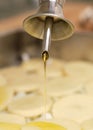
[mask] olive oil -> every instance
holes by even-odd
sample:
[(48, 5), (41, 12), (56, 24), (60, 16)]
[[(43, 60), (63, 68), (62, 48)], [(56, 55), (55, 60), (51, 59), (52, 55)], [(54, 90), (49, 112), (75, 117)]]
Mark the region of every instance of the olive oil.
[(42, 53), (42, 57), (44, 65), (44, 84), (43, 97), (43, 101), (44, 99), (43, 104), (44, 108), (43, 106), (44, 110), (43, 108), (43, 115), (45, 118), (46, 120), (46, 109), (47, 97), (47, 93), (46, 86), (47, 88), (46, 82), (47, 78), (46, 80), (46, 69), (47, 61), (49, 57), (49, 55), (47, 51), (46, 51)]

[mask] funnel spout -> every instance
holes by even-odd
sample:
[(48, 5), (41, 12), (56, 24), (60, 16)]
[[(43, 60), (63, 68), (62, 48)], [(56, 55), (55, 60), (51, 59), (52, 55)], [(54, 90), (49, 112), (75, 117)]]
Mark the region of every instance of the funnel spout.
[(51, 44), (51, 35), (53, 22), (53, 18), (49, 17), (47, 17), (45, 21), (44, 31), (43, 42), (43, 52), (48, 52), (49, 48)]

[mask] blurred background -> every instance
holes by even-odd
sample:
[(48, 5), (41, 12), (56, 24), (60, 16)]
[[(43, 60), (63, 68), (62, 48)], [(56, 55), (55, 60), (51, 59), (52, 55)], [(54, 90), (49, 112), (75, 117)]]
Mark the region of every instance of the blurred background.
[[(0, 67), (4, 67), (12, 65), (17, 65), (21, 63), (21, 62), (30, 58), (37, 57), (41, 57), (42, 45), (42, 41), (38, 39), (34, 38), (30, 36), (26, 33), (24, 32), (22, 24), (24, 19), (32, 13), (30, 12), (34, 11), (34, 9), (38, 8), (38, 0), (0, 0)], [(70, 38), (66, 40), (57, 42), (51, 46), (51, 50), (50, 54), (51, 56), (61, 58), (67, 60), (79, 60), (77, 59), (89, 60), (93, 61), (93, 12), (93, 0), (66, 0), (66, 2), (64, 6), (64, 13), (65, 17), (72, 21), (72, 22), (75, 26), (75, 31), (74, 35)], [(32, 3), (33, 5), (32, 9), (31, 7)]]
[(19, 13), (23, 12), (30, 9), (30, 5), (33, 4), (34, 4), (34, 0), (33, 1), (31, 0), (6, 0), (8, 1), (4, 0), (1, 0), (0, 3), (0, 17), (1, 19), (4, 18), (15, 15)]
[[(38, 7), (38, 4), (37, 6), (35, 1), (39, 1), (37, 0), (6, 0), (8, 1), (4, 0), (0, 0), (0, 19), (15, 15), (19, 13), (24, 12), (31, 9), (30, 8), (31, 4), (35, 5), (33, 7), (33, 8), (36, 7)], [(92, 2), (93, 0), (66, 0), (66, 2)]]

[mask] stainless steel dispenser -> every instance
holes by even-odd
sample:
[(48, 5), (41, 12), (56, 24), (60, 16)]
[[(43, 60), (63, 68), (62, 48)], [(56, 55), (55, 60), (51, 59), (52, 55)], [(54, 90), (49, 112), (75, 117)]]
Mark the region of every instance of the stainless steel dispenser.
[(39, 2), (39, 7), (35, 12), (34, 14), (25, 19), (23, 25), (26, 32), (31, 35), (37, 38), (42, 39), (43, 39), (43, 52), (48, 52), (49, 47), (52, 39), (54, 41), (58, 40), (62, 40), (65, 39), (69, 37), (73, 34), (74, 30), (74, 27), (72, 23), (64, 17), (63, 12), (63, 10), (64, 0), (37, 0), (37, 2)]

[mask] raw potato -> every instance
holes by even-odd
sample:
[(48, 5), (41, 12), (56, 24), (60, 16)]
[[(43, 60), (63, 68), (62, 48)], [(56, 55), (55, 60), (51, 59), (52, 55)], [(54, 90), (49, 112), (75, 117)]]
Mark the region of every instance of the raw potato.
[(23, 71), (22, 71), (21, 67), (11, 67), (13, 68), (9, 68), (4, 70), (3, 69), (1, 73), (5, 76), (8, 82), (6, 83), (8, 84), (4, 86), (8, 87), (7, 86), (14, 90), (14, 92), (30, 92), (35, 91), (39, 89), (39, 87), (43, 82), (42, 76), (35, 74), (36, 75), (26, 73)]
[(85, 88), (86, 94), (93, 95), (93, 80), (92, 79), (88, 81), (85, 83)]
[[(32, 117), (36, 117), (40, 115), (41, 115), (44, 109), (43, 103), (44, 105), (44, 100), (42, 95), (37, 95), (39, 94), (35, 95), (37, 94), (34, 95), (30, 94), (29, 95), (22, 97), (21, 97), (18, 99), (13, 100), (8, 106), (8, 110), (13, 113), (21, 115), (26, 117), (30, 117), (34, 118)], [(47, 96), (46, 111), (46, 112), (49, 111), (52, 105), (52, 100), (48, 97)]]
[[(66, 77), (62, 78), (56, 78), (53, 80), (46, 81), (48, 82), (46, 84), (47, 88), (46, 86), (47, 91), (47, 95), (48, 95), (55, 98), (56, 97), (60, 97), (71, 94), (77, 92), (81, 91), (83, 87), (83, 85), (82, 81), (79, 80), (73, 77)], [(42, 85), (41, 91), (43, 92), (42, 89), (43, 91), (43, 87)]]
[(13, 95), (13, 93), (12, 89), (11, 89), (7, 87), (0, 87), (0, 111), (7, 107), (7, 106), (12, 99)]
[(76, 94), (75, 95), (69, 96), (66, 97), (61, 99), (57, 102), (54, 104), (52, 112), (54, 117), (57, 118), (61, 119), (64, 118), (76, 121), (76, 122), (80, 123), (91, 118), (93, 118), (93, 97), (88, 95), (82, 95), (84, 94), (80, 95)]
[(82, 123), (81, 126), (83, 130), (93, 130), (93, 119), (89, 119), (91, 120), (87, 120)]
[[(60, 125), (61, 125), (67, 129), (65, 130), (80, 130), (80, 127), (76, 122), (80, 123), (88, 119), (93, 118), (93, 100), (92, 95), (89, 94), (93, 94), (92, 80), (93, 74), (93, 64), (86, 62), (81, 61), (65, 62), (55, 59), (49, 59), (47, 62), (47, 69), (46, 73), (47, 77), (47, 85), (46, 83), (48, 99), (46, 100), (48, 101), (46, 110), (50, 116), (46, 116), (47, 119), (52, 118), (52, 116), (50, 112), (51, 108), (51, 107), (53, 107), (52, 111), (53, 116), (56, 118), (62, 118), (60, 119), (54, 119), (48, 121), (50, 122), (56, 123)], [(44, 65), (42, 59), (31, 59), (30, 61), (24, 62), (21, 66), (15, 67), (11, 67), (4, 69), (1, 70), (0, 77), (0, 111), (4, 110), (5, 112), (8, 105), (8, 109), (7, 113), (0, 113), (0, 122), (6, 122), (7, 124), (11, 123), (24, 124), (26, 119), (26, 121), (30, 121), (31, 119), (38, 120), (43, 119), (45, 115), (41, 114), (44, 110), (44, 101), (43, 96), (39, 95), (40, 94), (35, 95), (34, 92), (36, 93), (40, 88), (40, 92), (43, 92), (45, 84), (44, 75)], [(40, 130), (40, 128), (36, 127), (22, 125), (22, 130)], [(78, 93), (78, 92), (88, 93), (88, 95), (77, 95), (73, 93)], [(50, 97), (55, 98), (56, 103), (52, 106), (53, 104), (53, 103)], [(13, 95), (13, 91), (17, 93), (17, 96)], [(83, 88), (86, 88), (85, 91), (83, 92)], [(13, 114), (9, 114), (8, 112), (15, 113)], [(3, 84), (6, 87), (2, 87)], [(10, 129), (11, 130), (12, 130), (12, 125)], [(71, 94), (75, 95), (69, 96)], [(63, 119), (63, 118), (67, 118), (68, 119)], [(59, 99), (59, 97), (61, 98), (63, 99)], [(15, 129), (13, 130), (16, 130), (16, 126)], [(2, 123), (1, 126), (3, 126)], [(29, 118), (24, 118), (27, 117)], [(73, 120), (75, 121), (70, 121)]]
[(15, 114), (5, 113), (1, 112), (3, 113), (0, 113), (0, 122), (5, 123), (10, 123), (21, 124), (25, 124), (26, 122), (25, 118), (21, 116)]
[(49, 59), (47, 62), (47, 77), (51, 79), (52, 78), (63, 77), (67, 75), (66, 71), (65, 73), (64, 65), (65, 63), (60, 60), (56, 59)]
[[(44, 68), (43, 70), (44, 66), (42, 58), (41, 60), (39, 59), (32, 59), (34, 60), (27, 61), (22, 64), (22, 67), (25, 72), (29, 74), (37, 74), (43, 76), (44, 74)], [(47, 62), (47, 77), (50, 78), (59, 77), (63, 75), (64, 75), (63, 69), (63, 65), (64, 65), (62, 61), (55, 59), (49, 59)]]
[(67, 129), (65, 130), (81, 130), (81, 126), (77, 123), (75, 121), (64, 119), (59, 120), (61, 119), (52, 119), (47, 121), (50, 122), (63, 126), (65, 128)]
[(36, 76), (32, 76), (27, 78), (28, 77), (22, 77), (22, 76), (17, 79), (16, 77), (16, 80), (12, 81), (10, 81), (12, 82), (7, 85), (15, 91), (13, 92), (31, 92), (39, 90), (41, 85), (43, 84), (43, 80), (42, 77), (41, 77), (37, 75)]
[[(23, 70), (25, 70), (27, 72), (39, 72), (40, 68), (43, 68), (43, 60), (41, 59), (34, 59), (27, 61), (23, 62), (21, 66)], [(47, 66), (50, 68), (55, 68), (57, 65), (57, 68), (59, 68), (63, 66), (64, 64), (61, 60), (55, 59), (49, 59), (47, 62)]]
[(10, 82), (15, 79), (17, 79), (15, 78), (19, 76), (20, 78), (20, 75), (23, 75), (22, 71), (20, 67), (11, 67), (3, 69), (0, 71), (0, 72), (7, 80), (7, 82), (11, 81)]
[(52, 68), (53, 66), (57, 67), (56, 66), (59, 68), (64, 66), (65, 63), (66, 62), (55, 58), (53, 59), (54, 58), (49, 58), (47, 62), (47, 65)]
[(7, 81), (5, 77), (1, 75), (0, 76), (0, 86), (3, 86), (7, 84)]
[(40, 128), (33, 126), (22, 126), (21, 130), (42, 130)]
[(39, 72), (40, 68), (43, 68), (43, 63), (42, 59), (34, 59), (30, 60), (23, 62), (21, 66), (24, 72), (31, 74), (35, 73), (38, 74), (38, 70)]
[(55, 123), (43, 121), (38, 121), (40, 122), (31, 122), (26, 125), (29, 126), (35, 126), (39, 128), (41, 128), (41, 130), (68, 130), (61, 125), (59, 125)]
[(9, 123), (0, 123), (0, 130), (21, 130), (21, 125), (17, 124)]
[(92, 75), (93, 71), (93, 64), (88, 62), (78, 61), (74, 61), (72, 62), (68, 62), (65, 67), (66, 71), (67, 72), (69, 76), (75, 76), (73, 77), (77, 78), (77, 76), (81, 78), (82, 79), (83, 78), (84, 79), (85, 77), (85, 81), (86, 80), (93, 77), (93, 73)]

